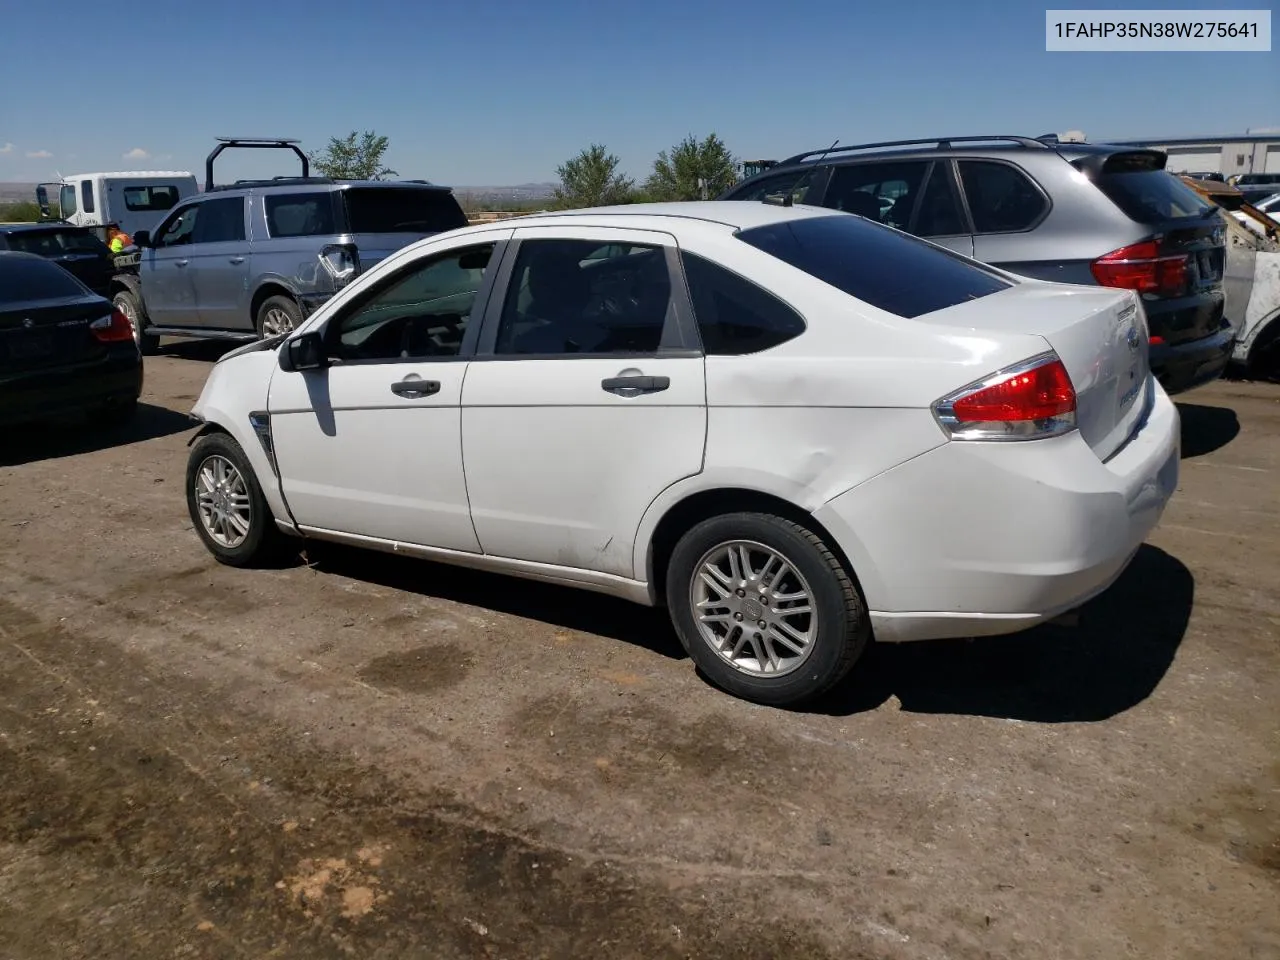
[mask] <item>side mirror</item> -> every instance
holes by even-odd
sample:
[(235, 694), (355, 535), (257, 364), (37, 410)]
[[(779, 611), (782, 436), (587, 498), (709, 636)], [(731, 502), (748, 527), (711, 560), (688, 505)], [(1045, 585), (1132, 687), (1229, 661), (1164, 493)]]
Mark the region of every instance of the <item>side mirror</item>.
[(292, 372), (327, 368), (329, 364), (322, 334), (318, 332), (309, 332), (285, 342), (279, 354), (279, 364), (282, 370)]
[(37, 201), (41, 218), (45, 219), (49, 219), (51, 215), (47, 189), (43, 185), (37, 186), (36, 193)]
[(152, 247), (152, 239), (150, 231), (144, 229), (136, 232), (133, 236), (133, 243), (140, 248)]

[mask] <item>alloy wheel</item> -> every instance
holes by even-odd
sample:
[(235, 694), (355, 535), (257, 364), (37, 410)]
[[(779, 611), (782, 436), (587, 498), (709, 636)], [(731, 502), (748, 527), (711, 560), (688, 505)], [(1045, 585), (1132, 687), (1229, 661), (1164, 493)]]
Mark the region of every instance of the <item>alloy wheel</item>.
[(689, 600), (700, 637), (729, 665), (745, 674), (777, 678), (797, 670), (810, 657), (818, 627), (813, 590), (794, 564), (779, 551), (756, 541), (736, 540), (719, 544), (706, 552), (696, 566), (690, 587)]

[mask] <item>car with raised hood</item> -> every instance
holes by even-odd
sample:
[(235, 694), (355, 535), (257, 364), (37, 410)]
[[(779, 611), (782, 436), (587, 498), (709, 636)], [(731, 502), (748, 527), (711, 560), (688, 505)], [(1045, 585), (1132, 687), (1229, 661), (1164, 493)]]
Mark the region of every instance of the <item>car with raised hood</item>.
[(766, 196), (787, 196), (795, 203), (822, 206), (863, 216), (1020, 275), (1047, 280), (1133, 290), (1140, 296), (1149, 322), (1152, 371), (1171, 394), (1187, 390), (1219, 377), (1230, 361), (1234, 332), (1224, 316), (1225, 229), (1221, 212), (1166, 169), (1167, 155), (1159, 150), (1059, 140), (1052, 135), (1039, 138), (1015, 136), (965, 136), (836, 146), (798, 154), (731, 188), (720, 199), (756, 202)]
[(143, 362), (127, 320), (108, 300), (92, 291), (73, 275), (45, 257), (23, 252), (0, 251), (0, 427), (86, 415), (96, 423), (117, 424), (128, 421), (135, 412), (143, 381)]
[(583, 588), (666, 608), (687, 652), (713, 682), (741, 697), (780, 706), (810, 700), (845, 677), (871, 639), (886, 642), (1015, 632), (1072, 610), (1113, 583), (1157, 522), (1178, 480), (1179, 422), (1176, 408), (1150, 372), (1144, 304), (1134, 291), (1023, 279), (866, 220), (818, 208), (705, 202), (582, 210), (477, 226), (410, 245), (353, 282), (281, 341), (243, 346), (215, 364), (191, 415), (199, 421), (185, 474), (187, 504), (197, 535), (220, 562), (244, 567), (262, 562), (300, 537), (337, 542)]

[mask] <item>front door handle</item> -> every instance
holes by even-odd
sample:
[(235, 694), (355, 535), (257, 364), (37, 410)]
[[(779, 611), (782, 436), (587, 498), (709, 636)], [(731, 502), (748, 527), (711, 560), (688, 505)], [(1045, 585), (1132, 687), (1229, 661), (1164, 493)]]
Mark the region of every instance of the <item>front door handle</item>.
[(189, 264), (189, 259), (181, 259), (174, 261), (175, 265), (180, 268), (185, 267)]
[(241, 256), (230, 257), (230, 263), (236, 265), (244, 263), (245, 258)]
[(393, 393), (406, 398), (416, 398), (433, 395), (440, 391), (441, 385), (439, 381), (424, 380), (419, 378), (412, 378), (393, 383), (390, 388)]
[(670, 378), (665, 376), (620, 376), (622, 377), (607, 378), (601, 381), (601, 386), (605, 391), (624, 396), (632, 396), (663, 391), (670, 387)]

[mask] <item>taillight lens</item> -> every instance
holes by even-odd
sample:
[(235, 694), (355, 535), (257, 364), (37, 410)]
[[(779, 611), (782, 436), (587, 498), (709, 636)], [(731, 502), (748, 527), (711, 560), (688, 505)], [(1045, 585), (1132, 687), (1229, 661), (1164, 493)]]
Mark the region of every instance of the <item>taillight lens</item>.
[(94, 321), (90, 324), (90, 330), (96, 339), (104, 343), (121, 342), (133, 340), (133, 333), (131, 325), (126, 315), (120, 309), (115, 308), (110, 315)]
[(938, 401), (934, 407), (936, 419), (953, 440), (1020, 440), (1039, 439), (1064, 434), (1076, 428), (1076, 394), (1068, 372), (1056, 354), (1048, 353), (975, 382)]
[(319, 255), (320, 262), (339, 287), (350, 282), (359, 271), (360, 267), (358, 252), (354, 246), (342, 245), (331, 245), (325, 247)]
[(1178, 295), (1185, 291), (1189, 261), (1186, 254), (1161, 255), (1156, 241), (1145, 241), (1110, 252), (1091, 263), (1093, 276), (1100, 285), (1127, 289), (1164, 296)]

